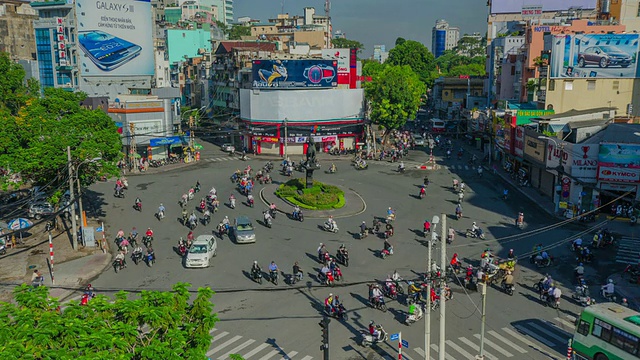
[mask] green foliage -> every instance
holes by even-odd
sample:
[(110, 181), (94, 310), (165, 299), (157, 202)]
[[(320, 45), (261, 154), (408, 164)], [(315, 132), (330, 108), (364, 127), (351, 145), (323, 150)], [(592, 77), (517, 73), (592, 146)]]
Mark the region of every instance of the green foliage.
[(233, 24), (229, 27), (226, 27), (225, 32), (228, 36), (229, 41), (230, 40), (241, 40), (243, 35), (244, 36), (250, 36), (251, 34), (251, 28), (252, 27), (239, 24)]
[(425, 92), (425, 86), (420, 80), (418, 76), (409, 66), (392, 66), (386, 65), (380, 72), (376, 73), (372, 76), (372, 82), (365, 84), (365, 93), (371, 105), (371, 119), (373, 123), (383, 126), (388, 132), (393, 129), (397, 129), (403, 126), (407, 120), (415, 118), (417, 112), (421, 101), (421, 97)]
[(436, 69), (436, 65), (434, 56), (422, 43), (411, 40), (407, 40), (402, 42), (390, 50), (386, 64), (391, 65), (396, 65), (400, 66), (405, 65), (409, 66), (418, 76), (420, 81), (424, 82), (429, 88), (432, 84), (431, 72)]
[(18, 286), (14, 292), (16, 303), (0, 303), (0, 351), (5, 359), (25, 358), (25, 354), (31, 354), (28, 358), (43, 359), (74, 359), (78, 358), (117, 359), (204, 359), (211, 342), (210, 331), (218, 320), (210, 300), (213, 294), (211, 288), (199, 288), (196, 298), (190, 302), (189, 283), (177, 283), (170, 292), (144, 291), (134, 300), (129, 300), (124, 290), (115, 295), (116, 300), (112, 302), (105, 296), (100, 295), (88, 302), (87, 306), (80, 306), (76, 300), (60, 313), (58, 299), (50, 298), (48, 287), (33, 288), (27, 285)]
[(384, 63), (380, 63), (374, 60), (370, 60), (366, 59), (368, 60), (363, 60), (362, 75), (365, 76), (370, 76), (372, 77), (379, 73), (384, 69), (386, 65)]
[(398, 46), (404, 44), (406, 41), (406, 39), (401, 37), (398, 37), (395, 41), (395, 46)]
[(456, 51), (448, 50), (435, 60), (437, 65), (440, 70), (440, 74), (437, 76), (447, 76), (470, 75), (477, 75), (481, 76), (485, 75), (485, 56), (470, 57), (459, 55)]
[(557, 137), (557, 133), (553, 132), (549, 130), (543, 130), (543, 135), (550, 138), (555, 138)]
[(27, 89), (24, 87), (23, 80), (25, 76), (25, 72), (21, 65), (11, 60), (9, 54), (5, 52), (0, 52), (0, 109), (7, 109), (10, 114), (13, 115), (17, 114), (20, 108), (24, 106), (29, 97), (27, 93)]
[(0, 167), (9, 168), (15, 172), (20, 172), (22, 176), (39, 182), (48, 182), (65, 173), (67, 162), (66, 147), (70, 146), (72, 150), (72, 158), (77, 163), (97, 158), (102, 158), (96, 162), (86, 163), (81, 166), (78, 173), (82, 181), (86, 184), (91, 183), (98, 174), (118, 175), (115, 163), (120, 157), (122, 144), (114, 122), (107, 114), (100, 110), (89, 110), (79, 105), (86, 95), (82, 93), (70, 93), (61, 89), (47, 88), (42, 98), (31, 99), (27, 105), (20, 110), (17, 116), (5, 118), (5, 125), (0, 131), (0, 138), (11, 138), (12, 142), (4, 145), (4, 150), (0, 154)]
[(483, 76), (486, 74), (484, 65), (474, 64), (469, 64), (467, 65), (458, 65), (450, 69), (446, 76), (450, 76), (469, 75), (472, 76)]
[(465, 35), (459, 40), (457, 45), (454, 50), (457, 52), (461, 52), (471, 58), (480, 57), (484, 58), (487, 55), (485, 54), (486, 48), (486, 38), (481, 38), (479, 39), (475, 37)]
[(284, 184), (280, 185), (276, 191), (276, 195), (284, 199), (305, 209), (316, 210), (322, 210), (337, 209), (343, 207), (345, 203), (344, 192), (338, 187), (314, 181), (312, 188), (306, 188), (306, 179), (294, 179), (290, 180)]
[(331, 40), (333, 47), (338, 49), (343, 48), (347, 48), (351, 49), (353, 48), (357, 49), (357, 53), (359, 54), (365, 49), (364, 44), (356, 40), (352, 40), (344, 38), (337, 38)]

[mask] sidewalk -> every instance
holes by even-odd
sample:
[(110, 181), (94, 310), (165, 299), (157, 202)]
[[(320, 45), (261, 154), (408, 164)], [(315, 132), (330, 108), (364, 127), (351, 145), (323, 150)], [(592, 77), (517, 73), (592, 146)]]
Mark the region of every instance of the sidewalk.
[(615, 291), (619, 296), (617, 299), (618, 303), (622, 301), (622, 298), (626, 298), (629, 304), (629, 307), (637, 311), (640, 311), (640, 285), (636, 283), (630, 283), (629, 277), (623, 278), (621, 273), (615, 273), (608, 278), (613, 280), (615, 285)]
[(109, 253), (99, 253), (86, 256), (59, 264), (54, 264), (54, 276), (55, 284), (51, 286), (51, 279), (46, 276), (45, 285), (50, 287), (50, 295), (57, 298), (61, 301), (73, 294), (74, 292), (82, 289), (107, 268), (110, 266), (112, 255)]

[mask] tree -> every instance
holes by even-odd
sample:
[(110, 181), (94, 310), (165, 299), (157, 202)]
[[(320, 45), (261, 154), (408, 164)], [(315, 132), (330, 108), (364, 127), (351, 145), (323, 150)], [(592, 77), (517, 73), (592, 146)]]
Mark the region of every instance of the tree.
[(453, 77), (461, 75), (478, 76), (483, 76), (486, 74), (484, 65), (474, 64), (469, 64), (467, 65), (458, 65), (451, 68), (447, 74), (449, 76), (453, 76)]
[(471, 58), (480, 57), (485, 57), (486, 39), (475, 36), (464, 35), (458, 42), (454, 50), (459, 53)]
[(401, 45), (406, 42), (406, 39), (401, 37), (398, 37), (395, 41), (395, 46), (397, 46)]
[(213, 294), (211, 288), (199, 288), (195, 299), (190, 302), (189, 283), (177, 283), (170, 292), (152, 291), (142, 291), (139, 297), (133, 300), (127, 298), (127, 293), (123, 291), (116, 294), (114, 303), (101, 294), (81, 307), (76, 300), (60, 312), (58, 299), (49, 297), (49, 288), (43, 287), (19, 286), (13, 291), (16, 304), (0, 302), (0, 353), (7, 359), (24, 358), (25, 353), (36, 359), (108, 358), (115, 359), (204, 359), (211, 342), (210, 332), (218, 320), (210, 300)]
[(408, 119), (415, 118), (417, 112), (421, 101), (421, 97), (425, 92), (426, 88), (416, 73), (408, 66), (391, 66), (387, 65), (379, 72), (374, 74), (372, 82), (365, 85), (365, 92), (371, 108), (371, 119), (373, 123), (383, 126), (385, 129), (385, 138), (391, 130), (400, 128), (405, 124)]
[(239, 24), (234, 24), (229, 27), (227, 27), (225, 31), (228, 36), (229, 41), (230, 40), (241, 40), (243, 36), (251, 36), (251, 28), (252, 27)]
[(101, 110), (90, 110), (78, 105), (87, 96), (83, 93), (70, 93), (61, 89), (47, 88), (42, 98), (31, 98), (26, 105), (19, 110), (16, 116), (5, 117), (0, 132), (0, 139), (9, 139), (11, 142), (0, 145), (0, 168), (9, 169), (15, 173), (21, 173), (22, 177), (42, 183), (66, 176), (67, 154), (65, 150), (68, 145), (72, 150), (72, 158), (77, 162), (97, 158), (101, 159), (84, 165), (78, 175), (85, 184), (92, 183), (99, 174), (118, 175), (118, 170), (114, 163), (121, 158), (122, 143), (114, 121)]
[(366, 59), (367, 60), (363, 60), (362, 73), (363, 76), (369, 76), (373, 77), (374, 76), (385, 68), (385, 64), (383, 63), (379, 63), (378, 61)]
[(15, 115), (22, 106), (24, 106), (29, 97), (27, 89), (24, 85), (23, 82), (26, 72), (21, 65), (11, 60), (9, 54), (5, 52), (0, 52), (0, 108), (5, 108), (9, 110), (10, 114)]
[(332, 44), (334, 48), (347, 48), (351, 49), (353, 48), (357, 49), (357, 53), (359, 54), (365, 49), (364, 45), (360, 42), (356, 40), (351, 40), (344, 38), (335, 38), (337, 39), (332, 39)]
[(433, 55), (422, 43), (411, 40), (407, 40), (391, 49), (386, 63), (390, 65), (407, 65), (418, 75), (419, 79), (429, 87), (432, 85), (431, 72), (436, 69), (435, 59)]

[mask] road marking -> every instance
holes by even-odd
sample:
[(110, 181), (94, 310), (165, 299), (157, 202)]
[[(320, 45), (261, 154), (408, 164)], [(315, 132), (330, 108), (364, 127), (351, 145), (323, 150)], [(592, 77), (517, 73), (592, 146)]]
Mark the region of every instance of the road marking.
[(212, 349), (207, 352), (206, 356), (208, 357), (217, 352), (230, 345), (238, 340), (242, 338), (242, 336), (234, 336), (234, 337), (221, 344), (216, 346)]
[(535, 349), (538, 346), (526, 338), (522, 336), (516, 332), (506, 327), (501, 329), (507, 333), (511, 336), (531, 347)]
[(209, 332), (209, 334), (211, 334), (215, 332), (216, 331), (218, 330), (216, 328), (212, 328)]
[(514, 343), (498, 333), (492, 330), (488, 331), (488, 333), (503, 342), (517, 351), (521, 353), (526, 353), (527, 351)]
[(616, 262), (628, 264), (629, 263), (635, 263), (640, 255), (640, 239), (635, 238), (623, 237), (618, 243), (618, 247), (616, 255)]
[[(469, 340), (463, 337), (460, 337), (459, 340), (463, 342), (470, 347), (476, 351), (479, 352), (480, 350), (479, 346), (475, 344)], [(498, 359), (494, 356), (484, 351), (484, 354), (486, 358), (494, 360), (496, 360)]]
[(561, 343), (566, 343), (569, 338), (570, 337), (565, 338), (561, 337), (546, 329), (534, 323), (532, 323), (528, 325), (549, 337), (550, 337), (557, 340)]
[[(517, 330), (533, 338), (539, 342), (547, 346), (548, 347), (552, 348), (557, 345), (556, 344), (540, 336), (533, 332), (532, 332), (525, 328), (520, 326), (514, 326)], [(534, 348), (537, 348), (537, 346), (533, 345)]]
[[(504, 355), (504, 356), (509, 357), (513, 357), (513, 354), (512, 354), (501, 347), (492, 341), (491, 341), (485, 337), (484, 340), (485, 343)], [(481, 338), (480, 334), (474, 334), (474, 338), (475, 336), (478, 340), (479, 339)]]
[[(557, 317), (553, 319), (556, 320), (562, 324), (562, 325), (566, 326), (571, 329), (573, 330), (575, 328), (575, 324), (563, 319)], [(561, 329), (565, 331), (567, 330)]]
[(276, 349), (274, 350), (273, 350), (266, 355), (260, 358), (259, 360), (267, 360), (271, 358), (282, 351), (282, 349)]
[[(415, 350), (414, 351), (418, 353), (421, 357), (422, 358), (424, 358), (425, 354), (425, 353), (421, 348), (417, 347), (413, 349)], [(431, 360), (435, 360), (433, 356), (430, 356), (430, 358)]]
[(244, 355), (243, 356), (244, 359), (248, 359), (256, 354), (265, 348), (271, 345), (267, 343), (262, 343), (262, 344), (252, 350)]
[[(447, 353), (446, 352), (446, 347), (445, 349), (445, 358), (448, 360), (457, 360), (453, 357)], [(434, 351), (438, 352), (439, 348), (438, 345), (434, 344), (431, 344), (430, 346)]]
[(305, 357), (300, 360), (311, 360), (314, 358), (310, 356), (305, 356)]
[(212, 342), (214, 342), (224, 337), (230, 333), (227, 332), (223, 332), (213, 337)]
[(459, 346), (452, 341), (450, 340), (446, 340), (445, 343), (450, 347), (459, 353), (463, 355), (465, 359), (474, 359), (475, 357)]
[(224, 360), (228, 359), (230, 354), (234, 354), (247, 347), (256, 341), (252, 339), (250, 339), (236, 347), (230, 350), (226, 353), (218, 358), (218, 360)]
[(291, 352), (287, 354), (279, 360), (291, 360), (291, 358), (295, 356), (295, 355), (299, 353), (296, 351), (291, 351)]

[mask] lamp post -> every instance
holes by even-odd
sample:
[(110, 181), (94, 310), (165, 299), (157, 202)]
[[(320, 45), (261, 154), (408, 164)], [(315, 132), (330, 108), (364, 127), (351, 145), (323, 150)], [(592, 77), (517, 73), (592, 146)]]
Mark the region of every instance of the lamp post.
[(560, 149), (559, 160), (559, 164), (557, 168), (556, 168), (558, 180), (555, 190), (556, 195), (555, 208), (555, 213), (558, 214), (559, 212), (559, 208), (562, 189), (562, 176), (564, 172), (564, 166), (563, 162), (564, 152), (564, 143), (559, 144), (555, 139), (545, 136), (538, 136), (538, 139), (545, 139), (554, 143), (555, 147)]
[(284, 118), (284, 159), (287, 159), (288, 151), (288, 118)]
[(72, 246), (75, 251), (78, 247), (78, 234), (75, 207), (75, 200), (74, 178), (76, 178), (78, 190), (79, 210), (80, 211), (81, 229), (83, 226), (83, 210), (81, 197), (82, 195), (78, 173), (80, 166), (86, 163), (95, 162), (102, 159), (100, 156), (92, 159), (87, 159), (74, 166), (72, 162), (70, 147), (68, 145), (67, 150), (69, 173), (69, 184), (72, 227)]

